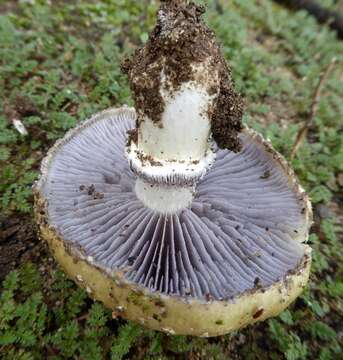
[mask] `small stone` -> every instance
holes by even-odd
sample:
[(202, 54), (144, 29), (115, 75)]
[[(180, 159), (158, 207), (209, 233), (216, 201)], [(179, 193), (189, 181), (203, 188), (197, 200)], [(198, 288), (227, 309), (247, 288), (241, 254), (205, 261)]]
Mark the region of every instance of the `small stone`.
[(166, 332), (167, 334), (174, 335), (175, 333), (175, 331), (173, 329), (169, 328), (162, 328), (162, 331)]

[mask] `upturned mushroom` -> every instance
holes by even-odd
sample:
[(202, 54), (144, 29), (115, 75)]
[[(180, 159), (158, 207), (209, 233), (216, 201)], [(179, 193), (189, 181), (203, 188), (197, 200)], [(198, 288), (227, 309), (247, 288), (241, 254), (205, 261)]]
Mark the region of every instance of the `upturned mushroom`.
[(212, 32), (207, 28), (202, 19), (203, 8), (192, 3), (175, 0), (163, 2), (158, 13), (158, 21), (145, 46), (136, 51), (132, 59), (124, 62), (123, 69), (128, 75), (136, 108), (110, 109), (94, 116), (71, 131), (51, 149), (42, 164), (41, 176), (35, 187), (36, 214), (42, 236), (48, 243), (54, 256), (71, 278), (94, 298), (101, 301), (117, 315), (170, 334), (187, 334), (207, 337), (223, 334), (280, 313), (301, 293), (308, 280), (312, 253), (306, 242), (311, 221), (311, 207), (307, 196), (286, 162), (261, 135), (242, 125), (243, 106), (240, 96), (235, 93), (229, 69)]

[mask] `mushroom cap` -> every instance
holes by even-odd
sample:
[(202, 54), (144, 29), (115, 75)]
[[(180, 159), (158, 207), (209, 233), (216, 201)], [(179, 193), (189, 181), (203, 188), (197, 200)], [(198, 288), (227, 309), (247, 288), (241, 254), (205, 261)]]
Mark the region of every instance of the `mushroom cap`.
[(87, 290), (90, 295), (114, 310), (114, 314), (139, 322), (148, 327), (170, 333), (209, 336), (219, 335), (280, 313), (299, 295), (308, 281), (311, 259), (311, 248), (303, 243), (307, 240), (312, 214), (308, 198), (285, 161), (262, 137), (251, 129), (245, 128), (240, 135), (242, 150), (238, 153), (216, 149), (216, 162), (197, 185), (191, 206), (173, 214), (162, 214), (145, 207), (135, 195), (135, 175), (130, 169), (124, 150), (127, 139), (127, 131), (135, 126), (135, 110), (125, 107), (120, 109), (110, 109), (94, 116), (71, 131), (51, 149), (42, 164), (42, 174), (35, 186), (35, 210), (42, 237), (47, 240), (54, 255), (70, 277)]

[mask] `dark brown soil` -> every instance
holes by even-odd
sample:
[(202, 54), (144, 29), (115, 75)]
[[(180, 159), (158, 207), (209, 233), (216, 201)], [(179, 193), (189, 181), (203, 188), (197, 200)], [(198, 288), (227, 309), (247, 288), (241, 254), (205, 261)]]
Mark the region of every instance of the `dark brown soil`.
[(12, 119), (18, 118), (20, 119), (27, 116), (40, 115), (39, 111), (37, 109), (33, 103), (32, 103), (28, 97), (18, 95), (11, 104), (6, 101), (5, 100), (3, 108), (4, 114), (9, 121), (14, 120)]
[(164, 111), (165, 104), (160, 92), (161, 86), (161, 74), (162, 68), (167, 80), (163, 86), (172, 94), (178, 90), (182, 84), (193, 80), (198, 82), (200, 80), (195, 78), (195, 72), (192, 65), (210, 60), (210, 66), (214, 73), (219, 73), (219, 88), (213, 88), (213, 84), (207, 90), (209, 94), (218, 94), (208, 110), (212, 125), (212, 134), (219, 147), (235, 151), (240, 151), (240, 145), (237, 136), (242, 127), (241, 119), (243, 114), (243, 103), (241, 98), (234, 90), (231, 73), (213, 33), (202, 20), (202, 15), (205, 11), (204, 7), (181, 0), (168, 0), (162, 2), (158, 15), (157, 24), (151, 33), (148, 41), (144, 47), (137, 50), (131, 60), (127, 59), (122, 63), (122, 71), (128, 75), (138, 115), (137, 122), (137, 128), (144, 115), (148, 117), (157, 124), (161, 122), (161, 117)]
[(2, 3), (1, 1), (0, 6), (0, 14), (3, 15), (7, 14), (8, 13), (18, 13), (20, 12), (18, 6), (17, 2), (16, 1), (12, 1), (10, 2), (6, 2)]
[(19, 96), (19, 95), (15, 98), (14, 103), (14, 105), (15, 109), (20, 116), (22, 117), (38, 115), (40, 114), (36, 107), (35, 106), (31, 101), (30, 99), (24, 96)]
[(7, 218), (0, 219), (0, 283), (9, 272), (16, 269), (22, 264), (30, 261), (38, 264), (42, 262), (42, 259), (48, 256), (47, 247), (44, 242), (39, 240), (36, 234), (36, 226), (30, 216), (18, 216), (20, 215)]
[(240, 151), (241, 145), (237, 134), (242, 130), (243, 102), (239, 94), (235, 93), (233, 86), (230, 80), (230, 76), (224, 71), (222, 76), (220, 92), (213, 110), (209, 109), (211, 113), (211, 128), (213, 137), (219, 148), (226, 149), (236, 152)]
[(131, 129), (127, 131), (128, 138), (127, 145), (128, 145), (132, 142), (137, 144), (138, 140), (138, 129), (134, 128), (136, 129)]

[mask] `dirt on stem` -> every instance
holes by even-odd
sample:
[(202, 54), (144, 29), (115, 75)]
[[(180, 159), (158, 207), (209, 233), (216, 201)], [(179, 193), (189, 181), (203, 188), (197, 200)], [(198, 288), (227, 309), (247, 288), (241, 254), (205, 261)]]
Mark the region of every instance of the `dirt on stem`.
[[(126, 59), (122, 65), (122, 71), (128, 75), (138, 116), (137, 121), (137, 128), (145, 116), (149, 118), (158, 126), (162, 125), (161, 120), (165, 107), (165, 103), (161, 93), (161, 89), (168, 91), (171, 97), (181, 88), (182, 84), (200, 81), (193, 66), (209, 60), (209, 65), (213, 73), (219, 73), (219, 88), (206, 88), (208, 94), (216, 94), (207, 111), (211, 124), (212, 135), (218, 146), (237, 152), (241, 147), (237, 134), (242, 130), (243, 102), (240, 96), (235, 92), (230, 70), (222, 54), (213, 32), (207, 27), (202, 18), (205, 8), (190, 2), (175, 0), (163, 1), (159, 10), (157, 24), (150, 34), (145, 46), (137, 50), (131, 59)], [(162, 82), (161, 72), (163, 72), (167, 81)]]

